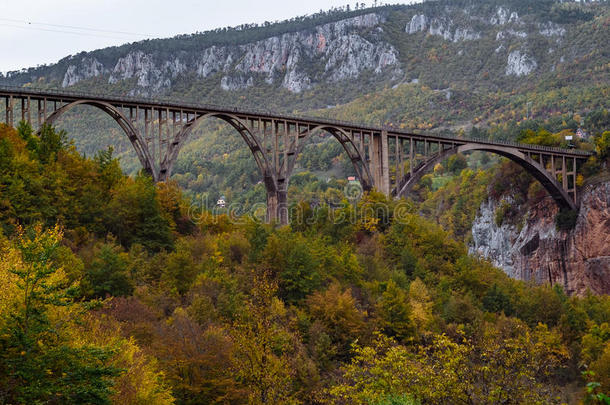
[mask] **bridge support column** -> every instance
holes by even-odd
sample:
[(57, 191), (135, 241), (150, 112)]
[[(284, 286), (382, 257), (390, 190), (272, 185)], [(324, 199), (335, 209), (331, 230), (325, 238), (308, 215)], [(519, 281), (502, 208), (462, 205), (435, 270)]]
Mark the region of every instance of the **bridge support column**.
[(374, 185), (377, 191), (381, 192), (388, 196), (390, 195), (389, 160), (388, 140), (387, 131), (384, 130), (380, 133), (373, 133), (372, 142), (371, 170), (373, 177)]
[(269, 223), (274, 222), (278, 223), (282, 225), (287, 225), (289, 221), (288, 215), (287, 196), (287, 190), (271, 191), (267, 190), (267, 210), (266, 221)]
[(386, 196), (390, 196), (390, 184), (389, 161), (389, 157), (388, 138), (387, 131), (383, 130), (381, 134), (381, 171), (380, 175), (381, 181), (381, 186), (380, 191), (384, 193)]

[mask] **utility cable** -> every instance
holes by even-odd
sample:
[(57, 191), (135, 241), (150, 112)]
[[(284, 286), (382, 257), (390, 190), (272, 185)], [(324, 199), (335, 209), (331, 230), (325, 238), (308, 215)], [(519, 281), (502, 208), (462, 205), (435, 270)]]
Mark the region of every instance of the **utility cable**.
[[(36, 27), (37, 26), (60, 28), (64, 28), (70, 30), (75, 30), (95, 32), (105, 34), (116, 34), (125, 36), (135, 36), (147, 38), (154, 37), (159, 37), (161, 35), (136, 33), (132, 32), (108, 30), (101, 29), (67, 25), (34, 22), (23, 20), (4, 18), (0, 18), (0, 21), (8, 22), (9, 23), (14, 23), (10, 25), (0, 23), (0, 25), (16, 28), (28, 29), (32, 29), (50, 32), (69, 33), (78, 35), (97, 36), (101, 36), (111, 38), (119, 38), (117, 37), (110, 37), (105, 35), (93, 34), (89, 34), (85, 32), (70, 31)], [(26, 24), (24, 25), (12, 25), (16, 23), (19, 24)]]

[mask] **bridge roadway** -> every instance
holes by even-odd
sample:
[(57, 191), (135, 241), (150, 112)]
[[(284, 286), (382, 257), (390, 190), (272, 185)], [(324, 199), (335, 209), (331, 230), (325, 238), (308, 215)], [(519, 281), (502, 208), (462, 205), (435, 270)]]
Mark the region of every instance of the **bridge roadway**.
[(45, 124), (53, 125), (62, 114), (79, 105), (93, 106), (110, 115), (124, 131), (133, 146), (144, 169), (149, 172), (156, 182), (169, 179), (178, 154), (194, 127), (208, 118), (222, 119), (229, 124), (240, 134), (252, 153), (261, 172), (267, 192), (267, 220), (288, 223), (286, 190), (297, 158), (304, 146), (306, 139), (315, 133), (328, 132), (338, 140), (348, 155), (365, 190), (375, 188), (389, 196), (400, 197), (406, 196), (421, 177), (433, 169), (434, 165), (454, 154), (478, 150), (494, 153), (513, 160), (536, 178), (545, 188), (561, 208), (576, 209), (578, 204), (576, 177), (579, 164), (593, 154), (585, 151), (499, 141), (452, 137), (399, 130), (389, 126), (374, 126), (315, 117), (281, 114), (260, 110), (181, 102), (167, 99), (132, 97), (26, 87), (0, 86), (0, 98), (4, 98), (5, 123), (15, 126), (15, 117), (28, 122), (38, 130)]

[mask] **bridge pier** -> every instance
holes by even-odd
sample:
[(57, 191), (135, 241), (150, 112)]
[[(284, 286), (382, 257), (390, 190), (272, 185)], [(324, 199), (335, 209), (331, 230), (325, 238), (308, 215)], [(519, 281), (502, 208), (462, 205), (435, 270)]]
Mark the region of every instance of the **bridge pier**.
[(287, 191), (283, 190), (278, 191), (267, 191), (267, 207), (266, 222), (271, 223), (277, 223), (281, 225), (286, 225), (289, 223), (289, 219), (287, 201)]

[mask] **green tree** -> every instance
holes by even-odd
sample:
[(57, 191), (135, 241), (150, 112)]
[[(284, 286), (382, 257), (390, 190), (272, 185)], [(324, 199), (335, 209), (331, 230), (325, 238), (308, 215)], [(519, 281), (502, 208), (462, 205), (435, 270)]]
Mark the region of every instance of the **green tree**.
[(157, 251), (171, 248), (173, 244), (172, 236), (168, 221), (163, 217), (154, 184), (150, 178), (140, 174), (135, 180), (126, 178), (112, 189), (111, 197), (106, 214), (106, 220), (108, 228), (118, 239), (122, 245), (128, 248), (134, 243), (139, 243), (151, 251)]
[(176, 251), (169, 253), (163, 267), (161, 278), (168, 292), (177, 293), (182, 296), (188, 291), (195, 279), (198, 273), (198, 269), (194, 262), (192, 255), (186, 243), (178, 242)]
[(94, 159), (99, 171), (101, 180), (105, 190), (110, 190), (117, 184), (118, 184), (123, 177), (123, 173), (117, 159), (113, 158), (113, 154), (114, 150), (112, 146), (110, 146), (105, 150), (99, 151), (96, 155)]
[(596, 148), (599, 155), (601, 159), (607, 159), (610, 155), (610, 131), (605, 131), (602, 135), (595, 139)]
[(508, 295), (501, 291), (497, 284), (494, 284), (490, 290), (488, 290), (482, 301), (484, 309), (489, 312), (502, 312), (506, 315), (509, 316), (514, 313), (514, 309), (511, 303)]
[(26, 144), (27, 149), (33, 153), (38, 154), (38, 138), (34, 136), (33, 130), (30, 124), (25, 121), (20, 121), (17, 127), (17, 132), (20, 138), (24, 140)]
[(271, 271), (278, 276), (280, 297), (291, 303), (302, 300), (320, 286), (322, 279), (320, 272), (320, 263), (311, 250), (311, 243), (302, 236), (297, 234), (292, 234), (287, 228), (268, 237), (266, 246), (263, 252), (264, 262)]
[(38, 157), (41, 162), (46, 163), (50, 162), (56, 159), (58, 154), (67, 144), (67, 135), (65, 131), (56, 131), (52, 126), (44, 124), (40, 130), (37, 151)]
[(306, 241), (297, 239), (288, 251), (286, 259), (286, 265), (280, 273), (280, 294), (289, 302), (295, 302), (304, 298), (320, 286), (322, 280), (318, 269), (319, 264), (316, 258), (312, 254)]
[(454, 174), (458, 174), (464, 169), (468, 167), (468, 163), (465, 157), (461, 154), (456, 154), (451, 156), (448, 160), (447, 164), (447, 168), (450, 172)]
[(247, 311), (234, 329), (233, 337), (238, 347), (234, 362), (234, 372), (246, 388), (247, 402), (251, 404), (270, 404), (295, 403), (294, 392), (291, 386), (291, 382), (296, 372), (296, 367), (289, 362), (289, 352), (295, 348), (288, 341), (289, 337), (285, 332), (279, 322), (285, 314), (285, 309), (282, 303), (275, 296), (278, 287), (268, 275), (264, 273), (253, 273), (253, 289), (251, 297), (247, 303)]
[(120, 252), (119, 247), (109, 244), (103, 244), (93, 260), (85, 269), (85, 276), (83, 282), (83, 293), (90, 298), (104, 298), (107, 296), (126, 296), (131, 294), (134, 288), (128, 272), (129, 265), (126, 258), (127, 254)]
[(64, 322), (56, 322), (52, 316), (54, 311), (61, 309), (65, 312), (75, 307), (73, 300), (76, 288), (67, 278), (61, 266), (55, 257), (62, 235), (58, 228), (43, 232), (38, 228), (25, 232), (21, 230), (12, 248), (3, 253), (0, 262), (9, 263), (2, 268), (14, 276), (16, 292), (7, 322), (0, 329), (0, 397), (6, 403), (110, 404), (112, 378), (118, 376), (119, 370), (109, 365), (109, 360), (113, 352), (107, 348), (73, 343), (68, 340)]
[(399, 287), (392, 279), (387, 284), (386, 288), (381, 297), (378, 307), (379, 314), (381, 318), (384, 331), (389, 337), (394, 337), (399, 340), (404, 340), (412, 336), (414, 332), (414, 326), (411, 317), (411, 310), (406, 292)]

